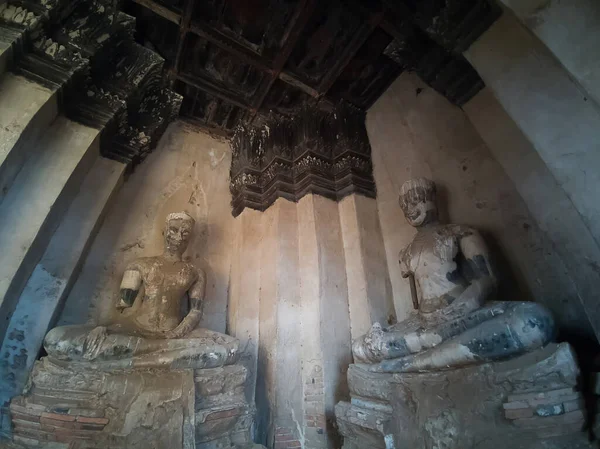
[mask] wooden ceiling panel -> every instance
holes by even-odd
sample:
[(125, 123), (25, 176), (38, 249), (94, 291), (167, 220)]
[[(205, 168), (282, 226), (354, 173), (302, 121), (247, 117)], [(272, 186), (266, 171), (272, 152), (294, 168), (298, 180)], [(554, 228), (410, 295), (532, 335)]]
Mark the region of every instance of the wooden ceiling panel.
[(383, 53), (394, 38), (381, 29), (377, 29), (364, 44), (337, 79), (329, 94), (331, 98), (343, 99), (362, 109), (368, 109), (371, 105), (381, 94), (397, 77), (402, 72), (402, 67)]
[(195, 2), (192, 19), (192, 23), (204, 29), (211, 28), (217, 35), (220, 33), (232, 39), (239, 44), (261, 56), (272, 59), (280, 49), (283, 38), (298, 2), (297, 0), (207, 0)]
[(403, 70), (417, 71), (425, 81), (459, 105), (471, 98), (484, 84), (461, 54), (500, 14), (494, 0), (151, 0), (130, 0), (125, 3), (126, 11), (137, 17), (137, 38), (141, 43), (154, 49), (166, 59), (166, 67), (177, 91), (184, 96), (182, 115), (222, 134), (229, 134), (238, 124), (276, 114), (284, 116), (295, 115), (307, 105), (318, 105), (324, 108), (343, 100), (362, 110), (367, 110)]
[(157, 3), (170, 9), (177, 12), (181, 12), (183, 8), (184, 4), (184, 0), (157, 0)]
[(249, 101), (255, 95), (256, 90), (267, 74), (252, 65), (242, 62), (232, 54), (212, 43), (192, 33), (188, 33), (185, 38), (179, 71), (182, 75), (212, 83), (218, 88)]
[(185, 118), (193, 120), (197, 124), (205, 128), (219, 131), (219, 134), (225, 135), (229, 135), (245, 116), (245, 110), (236, 105), (212, 95), (204, 91), (185, 82), (177, 80), (174, 86), (175, 91), (184, 97), (181, 109), (181, 115)]
[(265, 98), (261, 112), (267, 114), (273, 111), (283, 115), (293, 115), (302, 109), (304, 105), (308, 104), (312, 100), (314, 101), (313, 97), (298, 89), (280, 80), (276, 80)]
[(166, 60), (169, 67), (173, 67), (176, 58), (177, 48), (173, 43), (177, 41), (179, 33), (179, 26), (176, 24), (154, 13), (147, 8), (139, 7), (136, 11), (136, 19), (138, 35), (143, 44), (149, 46)]
[(325, 76), (338, 61), (352, 42), (353, 38), (366, 24), (356, 12), (345, 8), (339, 0), (319, 2), (315, 11), (304, 30), (288, 61), (286, 69), (312, 87), (316, 89)]

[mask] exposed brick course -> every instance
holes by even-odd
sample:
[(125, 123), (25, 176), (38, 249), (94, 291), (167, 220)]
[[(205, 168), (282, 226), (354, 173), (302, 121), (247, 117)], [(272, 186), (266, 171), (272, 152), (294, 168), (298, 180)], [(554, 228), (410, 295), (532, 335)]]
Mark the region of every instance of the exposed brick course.
[(21, 404), (11, 404), (12, 421), (14, 425), (14, 431), (15, 441), (20, 438), (28, 441), (28, 446), (33, 447), (38, 446), (43, 447), (47, 442), (70, 443), (77, 441), (97, 440), (102, 435), (102, 431), (109, 422), (109, 418), (72, 415), (73, 414), (45, 412), (45, 407), (31, 407)]
[(528, 418), (533, 417), (534, 414), (534, 410), (530, 408), (525, 408), (523, 409), (510, 409), (505, 411), (505, 415), (507, 419), (511, 419), (511, 420), (523, 418)]
[(76, 416), (76, 421), (81, 423), (92, 424), (105, 425), (109, 423), (109, 419), (108, 418), (94, 417), (80, 416)]
[(214, 412), (207, 415), (206, 420), (208, 421), (226, 418), (236, 416), (240, 414), (241, 410), (237, 408), (232, 409), (220, 411), (218, 412)]
[(274, 449), (299, 449), (302, 447), (301, 443), (295, 436), (291, 430), (287, 428), (278, 426), (275, 431), (274, 440)]
[(40, 420), (40, 416), (25, 414), (17, 412), (11, 412), (11, 415), (13, 419), (18, 420), (34, 422), (38, 422), (38, 424)]
[(41, 415), (42, 418), (46, 418), (60, 421), (69, 422), (74, 422), (76, 419), (76, 417), (72, 415), (53, 413), (43, 412)]
[(74, 421), (65, 421), (53, 419), (42, 416), (40, 419), (40, 424), (45, 430), (49, 429), (51, 431), (56, 428), (65, 428), (70, 429), (76, 428), (77, 423), (73, 420)]

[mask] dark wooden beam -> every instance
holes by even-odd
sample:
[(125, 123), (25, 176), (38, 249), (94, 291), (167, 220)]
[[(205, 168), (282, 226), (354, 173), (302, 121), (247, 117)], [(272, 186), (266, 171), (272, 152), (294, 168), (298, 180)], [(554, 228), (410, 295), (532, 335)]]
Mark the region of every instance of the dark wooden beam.
[(290, 72), (285, 71), (284, 73), (283, 71), (279, 73), (279, 79), (290, 85), (295, 87), (303, 91), (309, 95), (315, 98), (319, 98), (319, 92), (305, 83)]
[(173, 78), (208, 93), (213, 96), (221, 99), (242, 108), (246, 110), (252, 110), (251, 105), (239, 100), (239, 96), (233, 94), (223, 89), (210, 81), (196, 77), (192, 77), (181, 73), (177, 73), (173, 71), (171, 74)]
[(233, 54), (246, 63), (266, 72), (272, 73), (272, 67), (269, 61), (228, 36), (212, 28), (206, 24), (195, 21), (190, 27), (190, 31), (229, 53)]
[(213, 121), (213, 119), (220, 104), (221, 99), (216, 99), (210, 104), (209, 109), (207, 115), (206, 113), (205, 121), (207, 124)]
[(383, 12), (379, 12), (371, 17), (368, 22), (364, 24), (352, 39), (348, 46), (344, 49), (343, 54), (324, 77), (321, 82), (318, 88), (319, 96), (325, 96), (346, 67), (354, 57), (372, 33), (379, 25), (383, 19)]
[(231, 136), (231, 132), (225, 129), (218, 127), (209, 125), (201, 121), (197, 118), (192, 116), (182, 115), (181, 120), (185, 123), (192, 126), (196, 127), (209, 134), (219, 138), (223, 138), (227, 139)]
[(180, 25), (180, 30), (177, 43), (177, 51), (174, 66), (175, 73), (179, 73), (181, 62), (181, 57), (183, 52), (183, 48), (185, 43), (185, 38), (189, 30), (194, 4), (194, 0), (186, 0), (184, 5), (183, 14)]
[(393, 23), (386, 19), (383, 19), (380, 24), (380, 26), (385, 32), (389, 34), (397, 40), (404, 41), (408, 35), (412, 34), (412, 30), (414, 26), (411, 22), (405, 21), (399, 24), (397, 23)]
[(177, 25), (180, 25), (181, 15), (178, 13), (173, 11), (168, 8), (157, 3), (151, 0), (132, 0), (133, 2), (146, 8), (150, 10), (156, 14)]
[(382, 0), (384, 7), (384, 13), (386, 17), (394, 17), (399, 20), (404, 21), (412, 20), (413, 17), (413, 13), (409, 7), (402, 1), (396, 0)]
[[(222, 49), (233, 54), (243, 61), (261, 70), (271, 73), (272, 69), (270, 62), (256, 53), (241, 44), (230, 37), (214, 29), (205, 23), (198, 21), (190, 22), (182, 21), (181, 15), (151, 0), (132, 0), (136, 3), (147, 8), (162, 17), (172, 22), (210, 42)], [(187, 5), (194, 2), (187, 2), (183, 10), (187, 10)], [(178, 43), (177, 48), (180, 48)]]
[[(262, 87), (258, 91), (253, 104), (255, 111), (257, 111), (261, 108), (268, 93), (275, 82), (279, 78), (286, 82), (286, 79), (292, 80), (285, 76), (283, 78), (280, 76), (294, 48), (315, 8), (317, 0), (302, 0), (298, 5), (291, 21), (282, 39), (282, 47), (273, 64), (272, 77), (266, 81)], [(303, 82), (302, 85), (308, 87)], [(292, 84), (298, 87), (300, 85)]]

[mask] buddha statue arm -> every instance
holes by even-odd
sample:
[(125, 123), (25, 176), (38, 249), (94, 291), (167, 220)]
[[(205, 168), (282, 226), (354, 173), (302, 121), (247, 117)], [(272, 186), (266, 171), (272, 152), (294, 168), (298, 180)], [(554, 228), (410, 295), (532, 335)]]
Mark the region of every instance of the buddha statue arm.
[(121, 310), (132, 306), (142, 285), (142, 277), (140, 268), (136, 264), (132, 264), (125, 270), (120, 288), (120, 298), (116, 307)]
[(488, 299), (492, 296), (495, 291), (497, 286), (495, 277), (492, 271), (487, 247), (482, 237), (477, 231), (471, 229), (467, 229), (462, 231), (459, 239), (460, 249), (468, 266), (470, 277), (472, 279), (470, 284), (457, 299), (445, 309), (445, 312), (451, 314), (464, 315), (480, 308), (484, 303)]
[(198, 270), (198, 277), (188, 292), (190, 303), (190, 311), (178, 326), (172, 330), (167, 332), (166, 333), (165, 337), (170, 339), (181, 338), (188, 334), (198, 326), (203, 314), (203, 308), (206, 284), (206, 276), (203, 270)]

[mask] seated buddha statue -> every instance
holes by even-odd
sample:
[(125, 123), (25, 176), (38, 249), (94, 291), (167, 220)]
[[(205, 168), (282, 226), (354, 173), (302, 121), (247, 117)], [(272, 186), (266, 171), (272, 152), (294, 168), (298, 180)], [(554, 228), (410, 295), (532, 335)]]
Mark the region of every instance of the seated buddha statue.
[[(235, 363), (238, 353), (238, 340), (229, 336), (197, 327), (202, 316), (206, 279), (205, 273), (183, 259), (195, 222), (186, 212), (169, 214), (166, 221), (165, 247), (162, 255), (137, 259), (128, 265), (123, 276), (113, 322), (106, 326), (74, 325), (54, 328), (45, 336), (44, 346), (51, 361), (58, 364), (87, 367), (102, 370), (161, 367), (176, 369), (194, 368), (211, 368)], [(189, 298), (189, 308), (182, 303)], [(182, 319), (182, 309), (189, 310)]]
[(439, 223), (436, 205), (436, 186), (432, 181), (421, 178), (406, 182), (401, 188), (400, 205), (409, 224), (418, 229), (413, 241), (400, 253), (402, 276), (410, 279), (412, 300), (417, 311), (404, 321), (384, 329), (376, 322), (368, 333), (352, 342), (355, 362), (371, 364), (369, 370), (383, 372), (416, 372), (441, 370), (514, 357), (544, 346), (554, 337), (554, 321), (549, 311), (540, 304), (530, 302), (496, 301), (497, 279), (492, 269), (488, 250), (480, 234), (469, 226)]

